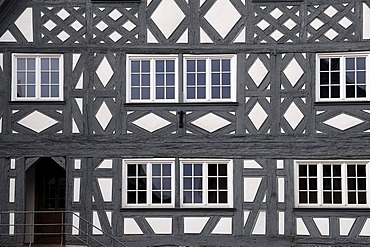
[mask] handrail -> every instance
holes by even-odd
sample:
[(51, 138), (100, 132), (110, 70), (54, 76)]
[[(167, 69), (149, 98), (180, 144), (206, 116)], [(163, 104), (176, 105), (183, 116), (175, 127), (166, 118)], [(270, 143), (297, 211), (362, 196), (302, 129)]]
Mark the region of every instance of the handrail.
[[(28, 224), (24, 223), (15, 223), (11, 224), (10, 222), (6, 224), (2, 224), (0, 220), (0, 228), (5, 226), (8, 227), (14, 227), (19, 226), (23, 227), (23, 233), (17, 233), (14, 230), (14, 234), (2, 234), (0, 230), (0, 236), (31, 236), (31, 240), (29, 244), (30, 247), (32, 246), (32, 236), (53, 235), (60, 235), (61, 237), (60, 247), (62, 247), (64, 241), (66, 236), (71, 236), (75, 238), (86, 245), (91, 246), (90, 244), (91, 240), (96, 242), (102, 246), (106, 246), (99, 240), (93, 236), (92, 232), (94, 228), (100, 231), (103, 235), (108, 237), (111, 239), (112, 247), (114, 247), (116, 242), (118, 244), (117, 246), (128, 247), (126, 245), (112, 235), (104, 231), (85, 219), (75, 212), (71, 211), (10, 211), (0, 211), (0, 219), (2, 215), (7, 215), (13, 213), (15, 218), (15, 214), (21, 214), (25, 216), (31, 213), (33, 223)], [(61, 224), (50, 223), (48, 224), (34, 224), (34, 218), (35, 214), (52, 214), (54, 213), (62, 213), (62, 219)], [(61, 232), (53, 233), (39, 233), (35, 232), (35, 229), (29, 233), (26, 232), (26, 226), (62, 226)], [(80, 224), (82, 222), (86, 224), (86, 232), (79, 227), (74, 226), (73, 223), (69, 224), (65, 223), (64, 219), (68, 214), (79, 219)], [(79, 235), (73, 234), (73, 228), (79, 231)], [(71, 231), (66, 233), (65, 229), (66, 227), (70, 227)], [(87, 238), (86, 241), (83, 238), (84, 235)], [(89, 226), (90, 228), (91, 231), (89, 231)]]

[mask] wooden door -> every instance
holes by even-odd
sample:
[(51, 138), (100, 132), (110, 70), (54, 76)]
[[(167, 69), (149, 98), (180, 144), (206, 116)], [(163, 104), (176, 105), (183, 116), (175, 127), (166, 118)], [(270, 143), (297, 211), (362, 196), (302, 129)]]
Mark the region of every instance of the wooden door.
[(64, 221), (65, 200), (66, 190), (66, 175), (65, 170), (58, 165), (50, 158), (41, 158), (36, 165), (36, 182), (35, 186), (36, 192), (35, 209), (40, 212), (35, 214), (35, 243), (60, 243), (62, 236), (63, 238), (64, 229), (63, 225)]

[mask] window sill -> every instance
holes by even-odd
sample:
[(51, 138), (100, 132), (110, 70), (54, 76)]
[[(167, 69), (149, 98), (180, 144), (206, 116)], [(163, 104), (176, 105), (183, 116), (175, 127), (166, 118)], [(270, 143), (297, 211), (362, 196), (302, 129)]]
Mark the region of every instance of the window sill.
[(193, 208), (177, 208), (179, 207), (173, 208), (169, 208), (161, 207), (163, 208), (145, 207), (131, 207), (127, 207), (119, 209), (121, 212), (136, 211), (141, 211), (162, 212), (172, 212), (176, 211), (177, 212), (192, 212), (199, 211), (218, 212), (233, 212), (237, 210), (234, 208), (209, 208), (205, 207)]
[(141, 103), (126, 103), (123, 105), (128, 106), (134, 106), (132, 107), (138, 106), (142, 107), (151, 106), (156, 106), (160, 107), (165, 106), (165, 107), (172, 106), (180, 107), (195, 106), (238, 106), (238, 102), (199, 102), (179, 103), (175, 102), (167, 103), (159, 102), (157, 103), (153, 102), (147, 103), (149, 102)]
[(308, 207), (294, 208), (294, 211), (297, 212), (324, 212), (322, 211), (329, 212), (370, 212), (370, 208), (368, 207), (341, 207), (337, 206), (339, 207)]
[(16, 101), (9, 101), (9, 105), (65, 105), (66, 103), (66, 101), (49, 101), (45, 100), (41, 101), (34, 100), (30, 101), (23, 101), (20, 100)]
[(314, 106), (325, 106), (342, 105), (370, 105), (370, 101), (323, 101), (321, 102), (314, 102)]

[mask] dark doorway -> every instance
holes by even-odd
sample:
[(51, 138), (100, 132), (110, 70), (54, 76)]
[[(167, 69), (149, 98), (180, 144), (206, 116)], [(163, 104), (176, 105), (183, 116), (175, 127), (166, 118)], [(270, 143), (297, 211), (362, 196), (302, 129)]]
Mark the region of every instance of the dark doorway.
[(54, 243), (60, 243), (63, 237), (64, 231), (63, 222), (64, 224), (64, 217), (66, 190), (66, 171), (61, 167), (51, 158), (41, 158), (34, 164), (35, 168), (35, 211), (40, 211), (35, 214), (34, 218), (35, 226), (34, 230), (35, 236), (35, 243), (49, 244)]

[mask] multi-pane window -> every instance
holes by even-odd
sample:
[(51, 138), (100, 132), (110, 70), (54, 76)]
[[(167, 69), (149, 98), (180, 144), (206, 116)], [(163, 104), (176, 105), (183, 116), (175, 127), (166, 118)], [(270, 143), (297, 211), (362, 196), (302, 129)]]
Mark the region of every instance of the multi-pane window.
[(128, 83), (127, 92), (128, 97), (126, 102), (173, 102), (177, 101), (177, 93), (178, 89), (177, 76), (177, 57), (171, 56), (166, 56), (162, 57), (158, 56), (150, 56), (128, 55), (127, 79)]
[(350, 53), (346, 54), (318, 54), (317, 59), (318, 72), (317, 75), (317, 101), (336, 101), (343, 100), (347, 101), (362, 100), (369, 100), (369, 89), (370, 71), (369, 67), (370, 59), (369, 53)]
[(63, 100), (63, 59), (62, 55), (26, 54), (13, 54), (13, 77), (12, 100)]
[(230, 55), (216, 56), (217, 55), (207, 57), (201, 56), (194, 56), (186, 55), (184, 63), (185, 101), (189, 102), (208, 101), (235, 101), (236, 75), (236, 65), (235, 56)]
[[(178, 59), (179, 55), (137, 55), (131, 54), (127, 56), (127, 78), (126, 103), (165, 102), (229, 102), (236, 101), (236, 55), (184, 55), (182, 62), (183, 66), (179, 66)], [(179, 74), (183, 74), (183, 78), (179, 78)]]
[(311, 161), (296, 161), (296, 206), (301, 207), (317, 206), (326, 207), (338, 206), (341, 207), (367, 207), (370, 205), (367, 191), (368, 185), (367, 180), (370, 178), (368, 172), (370, 163), (367, 161), (327, 161), (323, 162)]
[(125, 193), (123, 197), (123, 204), (128, 207), (132, 206), (137, 207), (143, 206), (172, 207), (174, 204), (174, 164), (172, 160), (152, 160), (148, 161), (132, 160), (127, 160), (123, 162), (124, 166), (124, 189)]
[(181, 191), (181, 205), (185, 207), (219, 207), (217, 206), (226, 207), (230, 207), (232, 204), (232, 178), (232, 165), (230, 160), (217, 160), (213, 161), (195, 160), (181, 160), (181, 170), (180, 172), (182, 181), (180, 185)]

